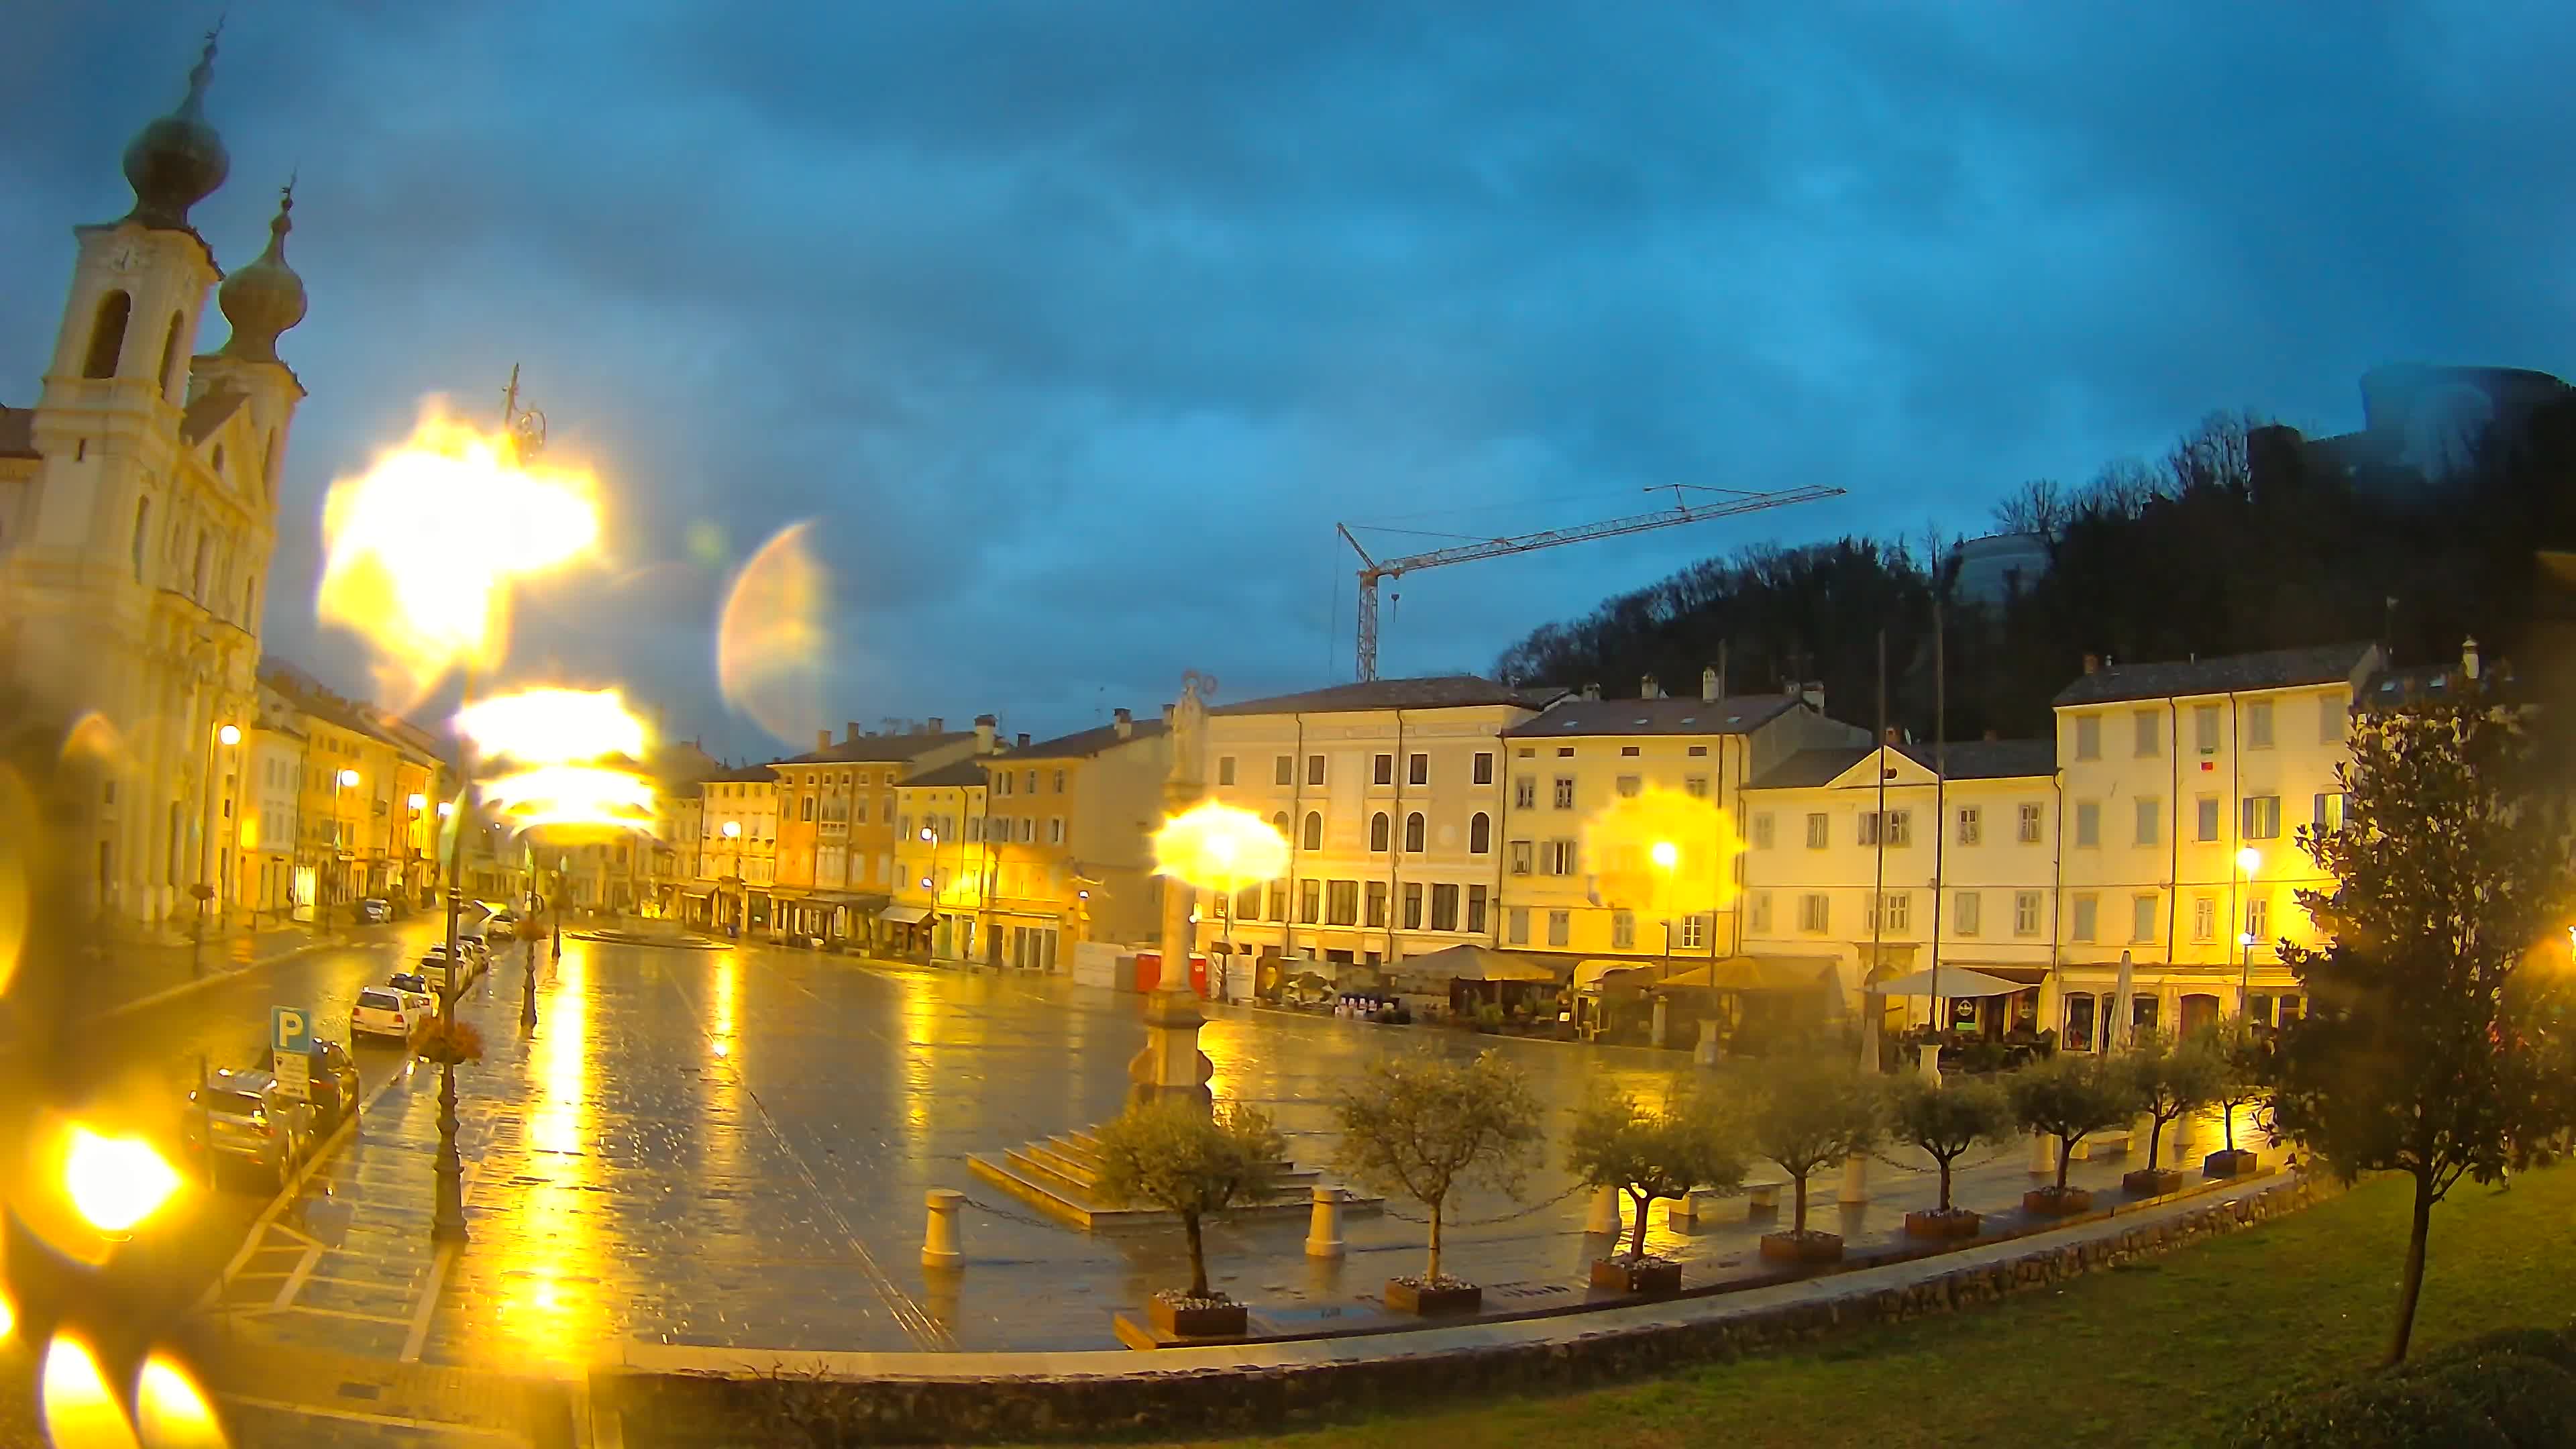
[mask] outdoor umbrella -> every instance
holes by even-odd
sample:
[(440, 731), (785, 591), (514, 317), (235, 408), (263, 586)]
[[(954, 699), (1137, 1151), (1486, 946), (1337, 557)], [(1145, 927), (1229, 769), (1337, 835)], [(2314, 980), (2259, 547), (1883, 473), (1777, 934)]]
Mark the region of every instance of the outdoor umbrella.
[(2125, 1051), (2133, 1045), (2133, 1027), (2134, 1009), (2131, 1003), (2133, 984), (2133, 964), (2130, 951), (2123, 950), (2120, 959), (2109, 1039), (2112, 1050)]
[[(2026, 989), (2026, 984), (1955, 966), (1938, 970), (1937, 990), (1943, 998), (1964, 998), (2006, 995)], [(1927, 996), (1935, 990), (1934, 971), (1923, 970), (1875, 984), (1869, 990), (1888, 996)]]

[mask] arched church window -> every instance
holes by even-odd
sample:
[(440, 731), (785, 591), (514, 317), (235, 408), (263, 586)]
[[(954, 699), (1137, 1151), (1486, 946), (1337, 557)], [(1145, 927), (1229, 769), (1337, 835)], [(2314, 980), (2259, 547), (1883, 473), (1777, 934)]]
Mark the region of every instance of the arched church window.
[(166, 400), (179, 401), (181, 384), (178, 374), (179, 349), (184, 318), (181, 313), (173, 312), (166, 333), (159, 368), (161, 387)]
[(150, 501), (148, 497), (138, 501), (131, 549), (132, 565), (135, 578), (139, 582), (143, 581), (145, 573), (145, 555), (148, 536)]
[(1309, 811), (1305, 819), (1303, 833), (1303, 849), (1316, 850), (1322, 848), (1323, 819), (1320, 813)]
[(279, 442), (276, 432), (273, 428), (268, 435), (265, 450), (265, 457), (262, 476), (263, 493), (266, 500), (274, 502), (276, 483), (281, 461)]
[(212, 469), (220, 478), (224, 468), (225, 454), (223, 447), (219, 442), (213, 450), (211, 460)]
[(190, 598), (202, 601), (204, 599), (211, 544), (210, 538), (202, 531), (197, 536), (191, 573)]
[(131, 297), (121, 289), (104, 294), (99, 302), (82, 375), (86, 378), (101, 379), (114, 376), (120, 357), (131, 308)]

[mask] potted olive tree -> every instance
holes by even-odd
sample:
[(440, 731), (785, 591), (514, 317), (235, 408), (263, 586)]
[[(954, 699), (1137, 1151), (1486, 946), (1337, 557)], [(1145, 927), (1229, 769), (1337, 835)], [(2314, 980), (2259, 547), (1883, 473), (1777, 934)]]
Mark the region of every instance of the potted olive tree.
[(2024, 1193), (2023, 1210), (2037, 1215), (2064, 1216), (2091, 1210), (2091, 1193), (2067, 1186), (2073, 1148), (2086, 1137), (2129, 1122), (2140, 1109), (2139, 1095), (2127, 1065), (2094, 1054), (2069, 1052), (2016, 1073), (2009, 1090), (2016, 1118), (2024, 1128), (2057, 1141), (2054, 1185)]
[(1444, 1206), (1456, 1186), (1474, 1183), (1516, 1195), (1541, 1147), (1544, 1114), (1523, 1072), (1489, 1050), (1466, 1062), (1431, 1052), (1374, 1061), (1334, 1102), (1343, 1136), (1335, 1164), (1345, 1175), (1382, 1193), (1405, 1195), (1423, 1204), (1428, 1216), (1428, 1256), (1422, 1274), (1387, 1279), (1383, 1299), (1390, 1309), (1421, 1314), (1475, 1312), (1481, 1307), (1481, 1287), (1442, 1272)]
[(2233, 1129), (2239, 1109), (2256, 1108), (2270, 1097), (2272, 1043), (2242, 1016), (2223, 1020), (2212, 1032), (2206, 1045), (2218, 1064), (2217, 1086), (2210, 1102), (2222, 1109), (2223, 1149), (2205, 1156), (2202, 1171), (2209, 1178), (2229, 1178), (2251, 1174), (2258, 1166), (2257, 1154), (2237, 1147)]
[(1765, 1061), (1759, 1077), (1747, 1079), (1752, 1106), (1747, 1136), (1754, 1155), (1776, 1164), (1792, 1181), (1794, 1209), (1791, 1229), (1762, 1236), (1760, 1255), (1775, 1261), (1822, 1263), (1839, 1261), (1844, 1247), (1840, 1234), (1807, 1228), (1809, 1178), (1820, 1168), (1871, 1150), (1884, 1130), (1886, 1100), (1882, 1081), (1838, 1060), (1790, 1058)]
[(2160, 1196), (2181, 1190), (2183, 1172), (2160, 1165), (2161, 1137), (2167, 1127), (2186, 1115), (2210, 1104), (2220, 1093), (2223, 1067), (2203, 1032), (2184, 1040), (2158, 1035), (2141, 1044), (2128, 1063), (2143, 1110), (2150, 1119), (2149, 1152), (2144, 1166), (2123, 1175), (2123, 1189), (2135, 1196)]
[(1093, 1133), (1100, 1164), (1095, 1186), (1111, 1203), (1146, 1203), (1178, 1215), (1186, 1235), (1192, 1279), (1186, 1291), (1162, 1290), (1147, 1305), (1151, 1322), (1164, 1333), (1184, 1337), (1240, 1337), (1248, 1330), (1246, 1307), (1209, 1287), (1202, 1230), (1203, 1217), (1261, 1196), (1273, 1182), (1286, 1145), (1268, 1115), (1246, 1104), (1219, 1105), (1212, 1113), (1185, 1101), (1160, 1100), (1133, 1104)]
[(1981, 1228), (1981, 1215), (1952, 1204), (1953, 1170), (1959, 1158), (1980, 1145), (2000, 1143), (2016, 1129), (2015, 1117), (2003, 1087), (1991, 1081), (1961, 1076), (1936, 1085), (1913, 1076), (1897, 1082), (1889, 1113), (1889, 1137), (1896, 1143), (1917, 1148), (1932, 1158), (1938, 1168), (1939, 1198), (1935, 1210), (1907, 1213), (1904, 1228), (1910, 1236), (1939, 1239), (1974, 1237)]
[(1651, 1203), (1658, 1198), (1679, 1199), (1699, 1188), (1731, 1186), (1741, 1180), (1747, 1159), (1732, 1120), (1705, 1096), (1677, 1084), (1665, 1108), (1648, 1110), (1627, 1093), (1597, 1082), (1578, 1111), (1570, 1133), (1567, 1167), (1586, 1186), (1613, 1189), (1629, 1197), (1636, 1210), (1630, 1247), (1591, 1264), (1592, 1287), (1633, 1294), (1667, 1295), (1680, 1290), (1680, 1263), (1647, 1254), (1645, 1247)]

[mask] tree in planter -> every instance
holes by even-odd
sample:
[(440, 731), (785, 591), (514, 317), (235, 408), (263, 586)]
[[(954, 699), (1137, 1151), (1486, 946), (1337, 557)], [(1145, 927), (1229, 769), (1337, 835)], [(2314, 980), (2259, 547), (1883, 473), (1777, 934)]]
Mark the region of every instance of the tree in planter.
[(2154, 1174), (2159, 1168), (2162, 1135), (2166, 1128), (2187, 1114), (2215, 1103), (2225, 1083), (2225, 1068), (2207, 1032), (2179, 1040), (2159, 1034), (2142, 1041), (2126, 1062), (2143, 1112), (2150, 1117), (2149, 1152), (2144, 1171)]
[(1444, 1278), (1441, 1259), (1444, 1206), (1454, 1187), (1474, 1182), (1516, 1195), (1542, 1144), (1543, 1110), (1524, 1073), (1489, 1050), (1466, 1062), (1430, 1053), (1372, 1061), (1357, 1082), (1339, 1094), (1334, 1105), (1343, 1136), (1335, 1163), (1344, 1174), (1380, 1192), (1402, 1194), (1422, 1203), (1429, 1217), (1428, 1256), (1419, 1288), (1465, 1287)]
[(1286, 1145), (1267, 1114), (1242, 1103), (1219, 1105), (1211, 1114), (1185, 1102), (1154, 1101), (1132, 1105), (1093, 1134), (1100, 1163), (1096, 1186), (1105, 1199), (1117, 1203), (1146, 1203), (1174, 1213), (1181, 1218), (1190, 1254), (1191, 1278), (1187, 1298), (1197, 1305), (1226, 1302), (1209, 1290), (1202, 1227), (1204, 1216), (1261, 1196), (1272, 1184)]
[(2141, 1110), (2140, 1096), (2126, 1063), (2090, 1053), (2066, 1052), (2014, 1074), (2008, 1090), (2016, 1119), (2023, 1127), (2057, 1140), (2055, 1180), (2049, 1192), (2062, 1201), (2070, 1195), (2067, 1180), (2074, 1147), (2090, 1134), (2126, 1124)]
[(2217, 1065), (2217, 1083), (2210, 1103), (2222, 1109), (2224, 1151), (2232, 1157), (2237, 1151), (2234, 1129), (2239, 1110), (2258, 1107), (2269, 1100), (2273, 1041), (2240, 1015), (2222, 1020), (2203, 1035), (2202, 1042)]
[(1884, 1130), (1886, 1098), (1880, 1077), (1863, 1075), (1837, 1059), (1811, 1058), (1775, 1058), (1761, 1064), (1747, 1083), (1751, 1107), (1747, 1131), (1754, 1155), (1778, 1165), (1792, 1180), (1794, 1199), (1793, 1227), (1785, 1237), (1792, 1242), (1807, 1242), (1808, 1180), (1817, 1169), (1872, 1149)]
[(1922, 1150), (1938, 1164), (1939, 1196), (1935, 1217), (1946, 1220), (1956, 1215), (1952, 1199), (1953, 1172), (1957, 1160), (1981, 1144), (2000, 1143), (2016, 1126), (2011, 1104), (2003, 1088), (1992, 1081), (1961, 1077), (1937, 1086), (1914, 1076), (1899, 1080), (1888, 1110), (1888, 1134), (1892, 1141)]
[(1616, 1189), (1634, 1201), (1635, 1234), (1625, 1258), (1631, 1262), (1644, 1262), (1649, 1209), (1655, 1199), (1678, 1199), (1701, 1187), (1731, 1187), (1740, 1181), (1748, 1160), (1730, 1119), (1703, 1095), (1677, 1086), (1666, 1108), (1647, 1111), (1627, 1092), (1596, 1082), (1578, 1110), (1569, 1137), (1567, 1167), (1585, 1186)]
[(2408, 1239), (2387, 1363), (2404, 1361), (2420, 1295), (2432, 1210), (2463, 1177), (2488, 1182), (2550, 1148), (2569, 1125), (2570, 1102), (2550, 1076), (2554, 1024), (2538, 982), (2521, 971), (2527, 955), (2563, 936), (2570, 912), (2569, 817), (2544, 730), (2501, 700), (2492, 680), (2463, 674), (2448, 697), (2359, 717), (2338, 776), (2348, 803), (2339, 829), (2300, 831), (2300, 845), (2334, 881), (2333, 890), (2298, 893), (2328, 944), (2318, 949), (2285, 943), (2281, 956), (2308, 992), (2309, 1016), (2283, 1030), (2273, 1057), (2273, 1125), (2348, 1180), (2365, 1171), (2398, 1171), (2414, 1181)]

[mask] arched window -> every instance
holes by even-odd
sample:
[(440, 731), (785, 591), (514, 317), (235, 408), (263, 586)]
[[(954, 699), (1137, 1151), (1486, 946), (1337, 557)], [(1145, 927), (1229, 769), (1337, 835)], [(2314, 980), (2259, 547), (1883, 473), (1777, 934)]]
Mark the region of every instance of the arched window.
[(182, 313), (174, 312), (170, 319), (159, 364), (159, 375), (164, 398), (175, 402), (181, 399), (181, 383), (178, 373), (179, 351), (184, 319)]
[(1323, 821), (1320, 812), (1309, 811), (1305, 817), (1303, 833), (1303, 848), (1310, 850), (1322, 849)]
[(207, 534), (200, 530), (196, 539), (191, 575), (190, 598), (201, 601), (205, 598), (206, 581), (210, 555), (211, 540)]
[(1373, 815), (1370, 830), (1370, 850), (1374, 852), (1384, 852), (1390, 847), (1391, 827), (1389, 815), (1383, 811)]
[(131, 308), (131, 298), (125, 291), (115, 290), (100, 298), (82, 374), (84, 378), (101, 379), (114, 376), (120, 358)]
[(1472, 854), (1489, 853), (1491, 844), (1491, 820), (1488, 814), (1479, 811), (1471, 817), (1469, 836), (1469, 849)]
[(1274, 813), (1271, 823), (1283, 839), (1287, 838), (1291, 831), (1291, 820), (1287, 812), (1283, 810)]
[(225, 459), (225, 451), (222, 444), (218, 443), (212, 451), (211, 464), (212, 470), (220, 477), (223, 471)]
[(132, 565), (136, 581), (144, 581), (146, 544), (148, 534), (150, 499), (139, 499), (131, 548)]
[(1419, 853), (1425, 849), (1425, 818), (1420, 812), (1408, 813), (1404, 831), (1404, 850), (1409, 853)]

